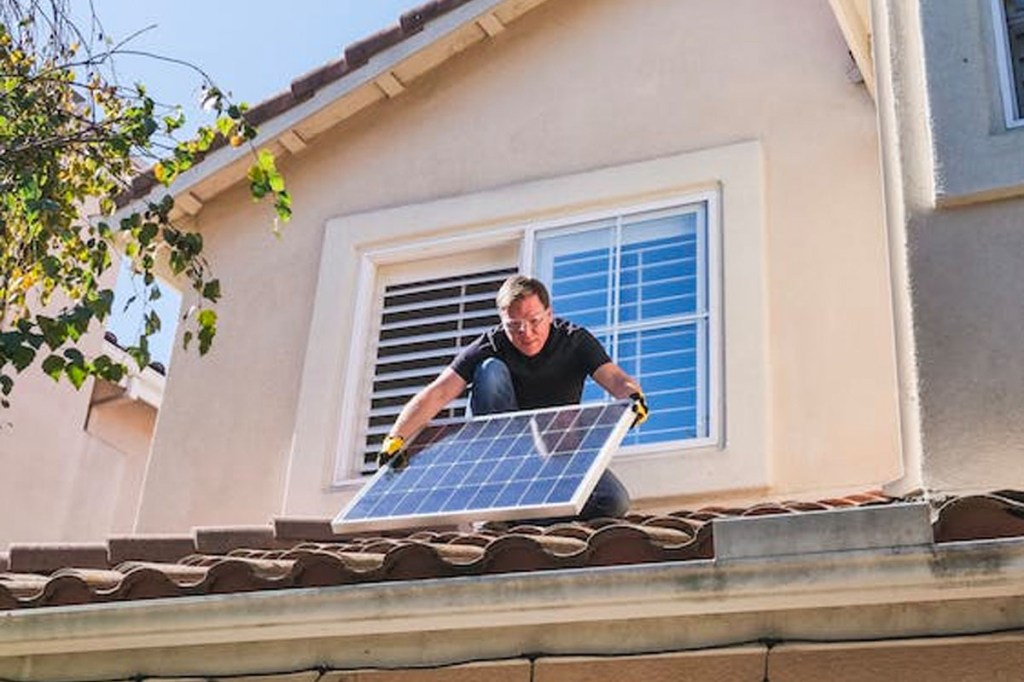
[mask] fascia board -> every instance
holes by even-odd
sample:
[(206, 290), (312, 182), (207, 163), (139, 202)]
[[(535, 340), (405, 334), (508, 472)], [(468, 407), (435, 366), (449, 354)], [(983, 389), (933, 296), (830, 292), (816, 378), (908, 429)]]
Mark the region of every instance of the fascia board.
[[(266, 643), (329, 638), (360, 645), (343, 647), (353, 663), (395, 666), (520, 655), (539, 627), (551, 634), (550, 653), (617, 653), (730, 645), (767, 638), (835, 641), (962, 634), (1024, 627), (1024, 541), (1016, 538), (883, 550), (834, 552), (722, 562), (696, 561), (257, 592), (11, 611), (0, 614), (0, 658), (105, 651)], [(416, 651), (385, 646), (396, 636), (417, 641)], [(357, 660), (364, 647), (373, 653), (373, 660)], [(424, 642), (437, 638), (437, 654)]]

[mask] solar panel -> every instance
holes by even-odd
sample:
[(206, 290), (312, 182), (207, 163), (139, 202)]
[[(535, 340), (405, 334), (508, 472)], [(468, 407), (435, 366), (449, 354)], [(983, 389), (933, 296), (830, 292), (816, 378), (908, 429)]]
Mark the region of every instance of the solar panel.
[(572, 516), (580, 512), (634, 418), (628, 400), (610, 403), (578, 405), (485, 416), (425, 428), (408, 447), (408, 465), (398, 470), (387, 464), (373, 476), (331, 523), (336, 533), (454, 523), (473, 520), (505, 520)]

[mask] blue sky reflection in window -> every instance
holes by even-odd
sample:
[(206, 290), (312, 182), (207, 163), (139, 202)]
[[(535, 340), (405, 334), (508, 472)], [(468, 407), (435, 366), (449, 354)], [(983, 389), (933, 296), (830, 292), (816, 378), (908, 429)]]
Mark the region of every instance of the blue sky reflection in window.
[[(708, 436), (708, 380), (707, 207), (701, 202), (666, 209), (621, 215), (612, 218), (537, 232), (535, 273), (550, 286), (555, 314), (587, 327), (602, 341), (613, 359), (641, 382), (652, 410), (650, 421), (626, 435), (623, 446), (702, 438)], [(583, 394), (583, 402), (604, 400), (604, 392), (589, 379)]]
[[(151, 309), (156, 311), (161, 319), (161, 330), (148, 339), (152, 361), (162, 363), (165, 368), (169, 367), (181, 305), (181, 294), (165, 281), (159, 278), (148, 288), (141, 277), (133, 273), (128, 259), (122, 259), (114, 291), (114, 301), (106, 330), (115, 333), (121, 348), (136, 344), (144, 325), (144, 310), (147, 300)], [(160, 288), (160, 296), (155, 300), (149, 300), (153, 286)]]

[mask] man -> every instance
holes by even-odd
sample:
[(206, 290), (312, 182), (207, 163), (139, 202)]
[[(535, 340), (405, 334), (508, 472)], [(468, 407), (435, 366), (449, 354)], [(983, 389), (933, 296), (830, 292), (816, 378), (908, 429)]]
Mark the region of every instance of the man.
[[(503, 283), (495, 298), (501, 323), (467, 346), (441, 374), (406, 404), (382, 444), (378, 459), (380, 466), (392, 460), (403, 461), (405, 437), (411, 437), (472, 382), (470, 409), (473, 415), (533, 409), (579, 403), (586, 377), (590, 376), (615, 398), (632, 398), (635, 415), (634, 426), (646, 420), (648, 411), (642, 392), (637, 382), (612, 361), (597, 339), (585, 329), (553, 316), (548, 292), (541, 281), (514, 274)], [(606, 469), (580, 514), (580, 519), (623, 516), (629, 507), (628, 492), (611, 471)]]

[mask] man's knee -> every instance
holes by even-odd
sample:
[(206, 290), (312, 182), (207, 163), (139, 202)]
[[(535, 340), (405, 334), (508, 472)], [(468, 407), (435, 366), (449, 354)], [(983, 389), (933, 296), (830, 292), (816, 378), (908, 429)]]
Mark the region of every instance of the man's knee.
[(479, 364), (474, 373), (470, 399), (470, 408), (473, 415), (481, 415), (501, 412), (514, 411), (518, 409), (510, 372), (506, 364), (498, 358), (487, 358)]

